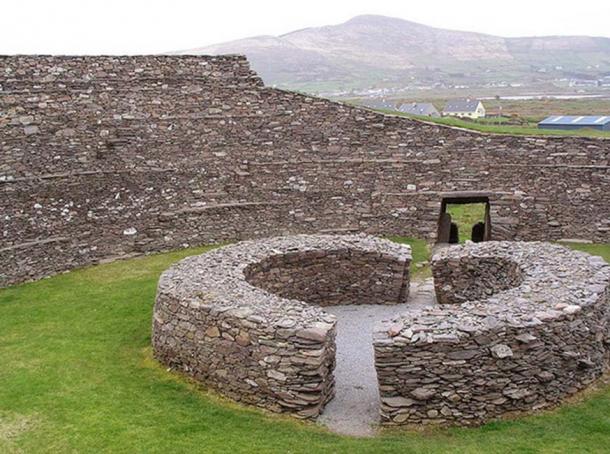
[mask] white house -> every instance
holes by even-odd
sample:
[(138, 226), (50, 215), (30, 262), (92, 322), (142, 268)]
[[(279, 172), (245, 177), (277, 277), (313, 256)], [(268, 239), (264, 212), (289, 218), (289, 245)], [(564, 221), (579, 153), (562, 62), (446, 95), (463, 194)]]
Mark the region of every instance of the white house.
[(480, 100), (467, 98), (467, 99), (452, 100), (447, 102), (443, 111), (443, 116), (450, 116), (472, 118), (481, 118), (485, 117), (486, 113), (484, 105)]

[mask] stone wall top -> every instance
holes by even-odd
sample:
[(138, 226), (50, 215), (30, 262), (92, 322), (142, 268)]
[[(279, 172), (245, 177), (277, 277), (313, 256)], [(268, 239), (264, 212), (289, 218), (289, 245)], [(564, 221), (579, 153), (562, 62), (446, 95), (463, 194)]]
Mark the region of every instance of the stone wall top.
[[(489, 267), (496, 261), (516, 263), (519, 271), (518, 280), (512, 276), (498, 277), (498, 288), (487, 288), (487, 296), (469, 300), (462, 299), (461, 304), (447, 304), (434, 308), (424, 309), (416, 315), (405, 315), (400, 320), (413, 343), (413, 326), (423, 329), (417, 335), (421, 341), (444, 342), (451, 338), (459, 339), (474, 332), (480, 333), (505, 329), (535, 327), (545, 323), (563, 319), (599, 302), (606, 294), (610, 285), (610, 265), (600, 257), (569, 249), (563, 246), (539, 242), (501, 242), (491, 241), (444, 248), (432, 257), (432, 265), (437, 293), (461, 293), (465, 287), (478, 284), (471, 279), (473, 271), (477, 271), (483, 260)], [(446, 278), (453, 272), (457, 277)], [(502, 279), (512, 281), (507, 285)], [(506, 270), (500, 269), (498, 274)]]
[(288, 300), (279, 296), (256, 287), (248, 282), (245, 273), (250, 266), (263, 262), (272, 256), (299, 255), (315, 252), (322, 258), (325, 253), (359, 251), (408, 263), (411, 261), (410, 247), (366, 235), (296, 235), (292, 236), (246, 241), (223, 247), (205, 254), (184, 259), (163, 273), (159, 281), (158, 294), (171, 293), (173, 297), (189, 302), (195, 308), (204, 306), (221, 311), (235, 311), (245, 318), (254, 314), (262, 323), (272, 325), (280, 323), (288, 316), (293, 316), (298, 326), (309, 326), (313, 323), (327, 321), (334, 316), (324, 313), (320, 308), (295, 299)]

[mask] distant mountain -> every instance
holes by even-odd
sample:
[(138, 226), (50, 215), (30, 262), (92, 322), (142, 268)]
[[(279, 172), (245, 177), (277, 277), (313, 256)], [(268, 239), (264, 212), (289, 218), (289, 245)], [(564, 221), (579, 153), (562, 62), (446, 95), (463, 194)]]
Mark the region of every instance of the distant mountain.
[(179, 52), (183, 54), (215, 54), (236, 53), (248, 55), (253, 67), (269, 85), (313, 91), (372, 87), (441, 84), (449, 85), (470, 84), (492, 84), (501, 82), (531, 84), (542, 81), (563, 78), (593, 79), (610, 73), (610, 38), (557, 36), (525, 38), (507, 38), (477, 33), (439, 29), (400, 19), (373, 15), (356, 16), (343, 24), (303, 29), (279, 36), (260, 36)]

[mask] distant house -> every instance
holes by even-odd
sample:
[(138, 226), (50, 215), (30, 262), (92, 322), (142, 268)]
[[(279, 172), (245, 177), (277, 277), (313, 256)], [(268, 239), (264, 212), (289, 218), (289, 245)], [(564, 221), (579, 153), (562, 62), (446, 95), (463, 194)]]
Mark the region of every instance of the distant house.
[(485, 108), (480, 100), (467, 98), (467, 99), (452, 100), (447, 102), (443, 111), (443, 116), (450, 116), (472, 118), (480, 118), (485, 117), (486, 113)]
[(599, 83), (597, 79), (590, 78), (592, 79), (571, 79), (569, 83), (570, 88), (571, 87), (596, 87), (600, 84)]
[(440, 114), (433, 104), (429, 103), (418, 103), (415, 102), (403, 104), (399, 107), (398, 111), (411, 115), (423, 116), (432, 117), (440, 117)]
[(582, 129), (592, 129), (606, 131), (610, 131), (610, 115), (606, 116), (559, 116), (551, 116), (538, 123), (538, 128), (543, 129), (571, 130)]

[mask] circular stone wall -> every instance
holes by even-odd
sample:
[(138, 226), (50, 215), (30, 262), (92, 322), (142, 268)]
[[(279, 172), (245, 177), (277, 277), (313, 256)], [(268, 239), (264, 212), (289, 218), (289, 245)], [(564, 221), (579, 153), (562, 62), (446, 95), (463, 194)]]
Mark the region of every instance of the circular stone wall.
[(443, 305), (402, 316), (392, 322), (377, 325), (374, 343), (377, 372), (382, 402), (382, 418), (386, 423), (399, 424), (437, 423), (462, 425), (483, 422), (508, 413), (544, 408), (583, 388), (602, 374), (609, 361), (610, 266), (600, 258), (546, 243), (487, 242), (446, 248), (432, 258), (432, 266), (438, 300)]
[(408, 296), (411, 248), (365, 235), (332, 236), (328, 235), (298, 235), (245, 242), (221, 248), (205, 254), (185, 259), (165, 271), (160, 278), (153, 318), (153, 348), (155, 357), (165, 364), (188, 374), (236, 400), (278, 411), (290, 412), (300, 417), (316, 417), (333, 394), (335, 353), (335, 317), (324, 312), (319, 306), (334, 304), (394, 303), (405, 302)]

